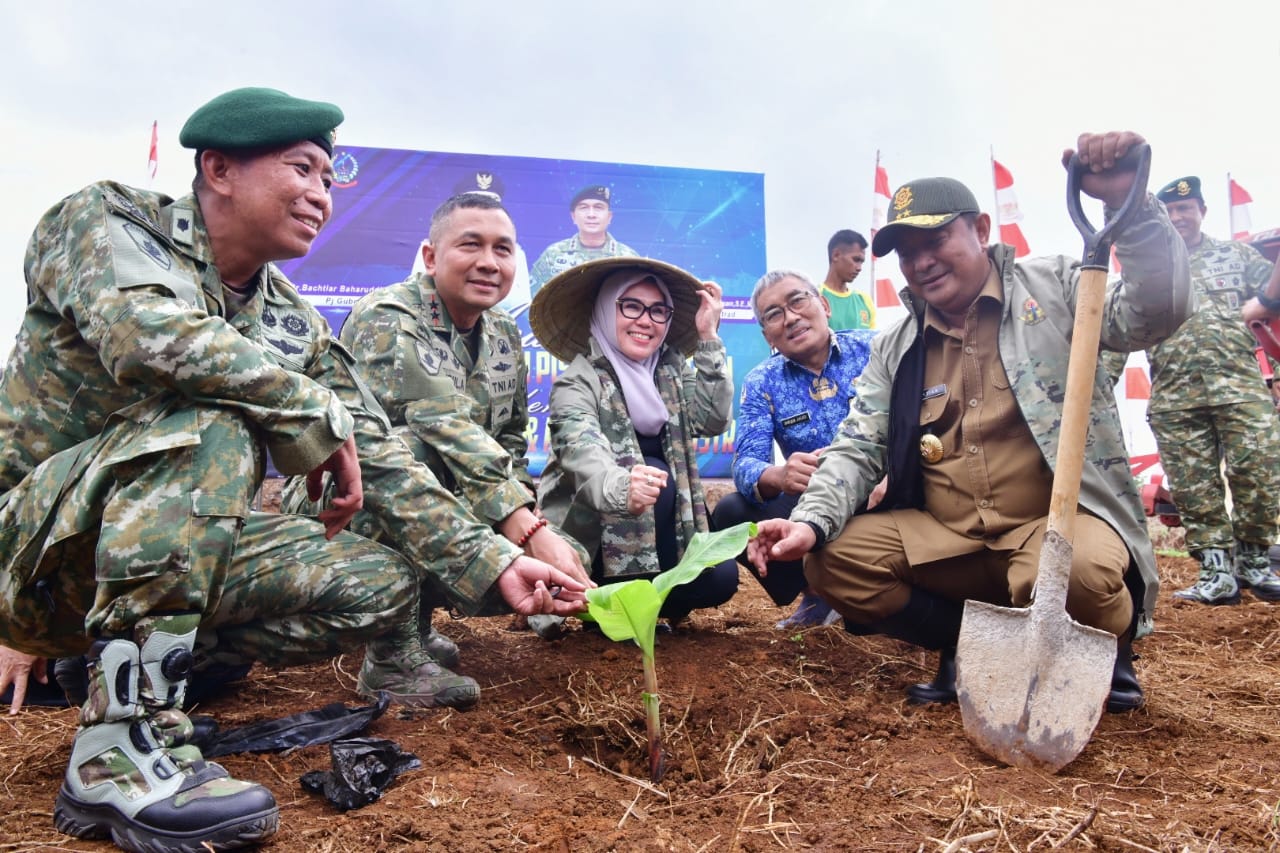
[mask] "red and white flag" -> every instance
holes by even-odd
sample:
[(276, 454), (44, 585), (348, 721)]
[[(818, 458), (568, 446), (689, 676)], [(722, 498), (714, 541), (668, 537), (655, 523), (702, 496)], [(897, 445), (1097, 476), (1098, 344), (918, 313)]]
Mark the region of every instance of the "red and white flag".
[(997, 221), (999, 225), (1000, 241), (1015, 247), (1015, 257), (1022, 257), (1029, 254), (1030, 250), (1018, 224), (1023, 219), (1013, 187), (1014, 182), (1010, 171), (993, 158), (992, 163), (996, 191), (997, 211)]
[(153, 128), (152, 126), (148, 162), (148, 172), (150, 179), (154, 180), (157, 174), (158, 168), (158, 121), (153, 121)]
[(1230, 222), (1233, 240), (1243, 240), (1248, 238), (1251, 232), (1251, 223), (1250, 206), (1252, 202), (1251, 195), (1233, 179), (1229, 178), (1230, 206)]
[(872, 216), (870, 232), (872, 241), (878, 230), (887, 223), (891, 195), (887, 171), (879, 162), (878, 153), (875, 172)]

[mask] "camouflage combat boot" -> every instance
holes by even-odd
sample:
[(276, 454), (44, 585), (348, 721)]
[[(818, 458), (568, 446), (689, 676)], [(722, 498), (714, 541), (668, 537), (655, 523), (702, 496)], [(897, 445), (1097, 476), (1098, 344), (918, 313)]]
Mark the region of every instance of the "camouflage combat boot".
[(89, 695), (80, 712), (80, 724), (53, 815), (58, 830), (79, 838), (110, 838), (121, 848), (138, 853), (190, 853), (237, 848), (269, 838), (278, 829), (278, 810), (272, 794), (261, 786), (231, 778), (219, 764), (205, 761), (197, 747), (189, 743), (193, 730), (192, 722), (180, 711), (195, 632), (179, 635), (156, 631), (141, 646), (126, 639), (98, 640), (88, 655)]
[(437, 631), (432, 624), (432, 608), (424, 605), (420, 611), (419, 624), (421, 643), (424, 650), (438, 663), (445, 667), (457, 667), (460, 661), (460, 650), (454, 641)]
[(1269, 546), (1236, 541), (1235, 571), (1239, 587), (1251, 590), (1255, 597), (1267, 601), (1280, 601), (1280, 578), (1271, 569)]
[(1173, 593), (1173, 597), (1177, 599), (1212, 605), (1234, 605), (1240, 601), (1240, 593), (1236, 578), (1229, 562), (1227, 552), (1221, 549), (1211, 548), (1192, 553), (1199, 559), (1201, 566), (1196, 584)]
[(387, 692), (393, 701), (406, 705), (420, 707), (451, 707), (461, 709), (469, 708), (479, 701), (480, 689), (476, 681), (468, 677), (458, 675), (441, 665), (425, 650), (415, 642), (407, 644), (399, 643), (390, 638), (379, 638), (368, 645), (357, 683), (357, 691), (368, 698), (375, 698), (379, 692)]

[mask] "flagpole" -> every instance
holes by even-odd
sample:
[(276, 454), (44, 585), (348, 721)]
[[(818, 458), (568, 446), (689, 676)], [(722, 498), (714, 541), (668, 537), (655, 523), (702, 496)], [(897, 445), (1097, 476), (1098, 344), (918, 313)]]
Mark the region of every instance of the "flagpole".
[(1226, 174), (1228, 186), (1228, 224), (1233, 240), (1236, 232), (1235, 218), (1234, 201), (1232, 190), (1232, 178), (1229, 170)]
[(992, 212), (996, 228), (996, 234), (999, 235), (1000, 215), (1000, 207), (994, 156), (994, 148), (992, 144), (989, 148), (990, 169), (992, 178), (993, 194), (995, 205)]
[[(875, 269), (876, 261), (874, 252), (870, 251), (870, 246), (867, 253), (870, 257), (870, 278), (871, 286), (870, 290), (872, 303), (874, 304), (876, 300), (876, 282)], [(879, 173), (880, 161), (880, 150), (876, 149), (875, 168), (873, 172), (873, 199), (875, 198), (875, 181)], [(879, 229), (872, 227), (870, 237), (874, 239), (875, 232)], [(875, 225), (875, 203), (873, 200), (873, 226)]]

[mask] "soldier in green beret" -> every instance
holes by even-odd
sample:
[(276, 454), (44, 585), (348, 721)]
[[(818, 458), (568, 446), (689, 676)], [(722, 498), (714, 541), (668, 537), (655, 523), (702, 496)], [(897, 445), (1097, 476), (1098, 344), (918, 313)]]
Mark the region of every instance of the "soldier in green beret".
[(543, 284), (560, 272), (588, 261), (600, 258), (638, 255), (633, 249), (617, 240), (607, 232), (612, 220), (612, 189), (606, 185), (593, 184), (582, 188), (572, 197), (569, 207), (571, 218), (578, 230), (574, 236), (548, 245), (530, 271), (531, 293), (535, 295)]
[[(0, 687), (17, 680), (16, 703), (40, 657), (87, 658), (88, 688), (53, 819), (58, 829), (81, 838), (110, 837), (128, 851), (192, 851), (238, 847), (265, 839), (278, 828), (277, 805), (267, 788), (233, 779), (190, 743), (192, 727), (181, 711), (188, 681), (215, 664), (250, 661), (289, 664), (330, 657), (367, 643), (361, 685), (377, 680), (416, 705), (437, 701), (439, 667), (421, 648), (417, 633), (417, 590), (425, 570), (446, 561), (452, 573), (439, 579), (464, 609), (498, 596), (520, 612), (576, 613), (583, 606), (582, 583), (526, 556), (468, 515), (397, 437), (323, 320), (272, 263), (305, 255), (331, 215), (332, 134), (344, 115), (336, 106), (255, 87), (227, 92), (195, 111), (179, 139), (197, 152), (193, 194), (177, 200), (110, 182), (98, 182), (60, 201), (39, 221), (27, 251), (28, 309), (0, 385), (0, 639)], [(317, 495), (322, 477), (330, 479), (333, 498), (318, 519), (252, 512), (268, 451), (280, 472), (307, 476)], [(342, 529), (361, 507), (400, 534), (396, 552)], [(451, 704), (474, 701), (474, 686), (462, 682)]]
[[(1263, 293), (1273, 267), (1255, 248), (1241, 242), (1215, 239), (1200, 231), (1206, 209), (1198, 176), (1187, 176), (1170, 182), (1157, 193), (1188, 250), (1192, 282), (1199, 299), (1199, 310), (1167, 340), (1148, 351), (1152, 382), (1147, 418), (1162, 452), (1161, 461), (1185, 529), (1187, 550), (1201, 563), (1196, 583), (1173, 593), (1175, 600), (1214, 605), (1239, 603), (1243, 588), (1264, 601), (1280, 601), (1280, 578), (1271, 571), (1269, 551), (1277, 536), (1276, 516), (1280, 506), (1280, 431), (1272, 400), (1253, 353), (1257, 342), (1240, 315), (1247, 303)], [(1222, 472), (1223, 460), (1232, 504), (1228, 510)]]

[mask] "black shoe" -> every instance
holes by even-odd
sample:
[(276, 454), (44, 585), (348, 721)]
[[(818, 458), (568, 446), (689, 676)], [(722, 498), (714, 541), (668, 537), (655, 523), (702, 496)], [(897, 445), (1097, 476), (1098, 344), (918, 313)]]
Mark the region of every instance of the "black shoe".
[(1111, 713), (1124, 713), (1139, 709), (1144, 705), (1145, 699), (1143, 691), (1138, 681), (1133, 665), (1134, 658), (1131, 641), (1121, 641), (1118, 645), (1111, 686), (1106, 703), (1106, 712)]
[(938, 704), (949, 704), (957, 702), (956, 679), (956, 648), (943, 648), (939, 653), (939, 662), (936, 674), (932, 682), (909, 685), (906, 691), (909, 703), (915, 705)]

